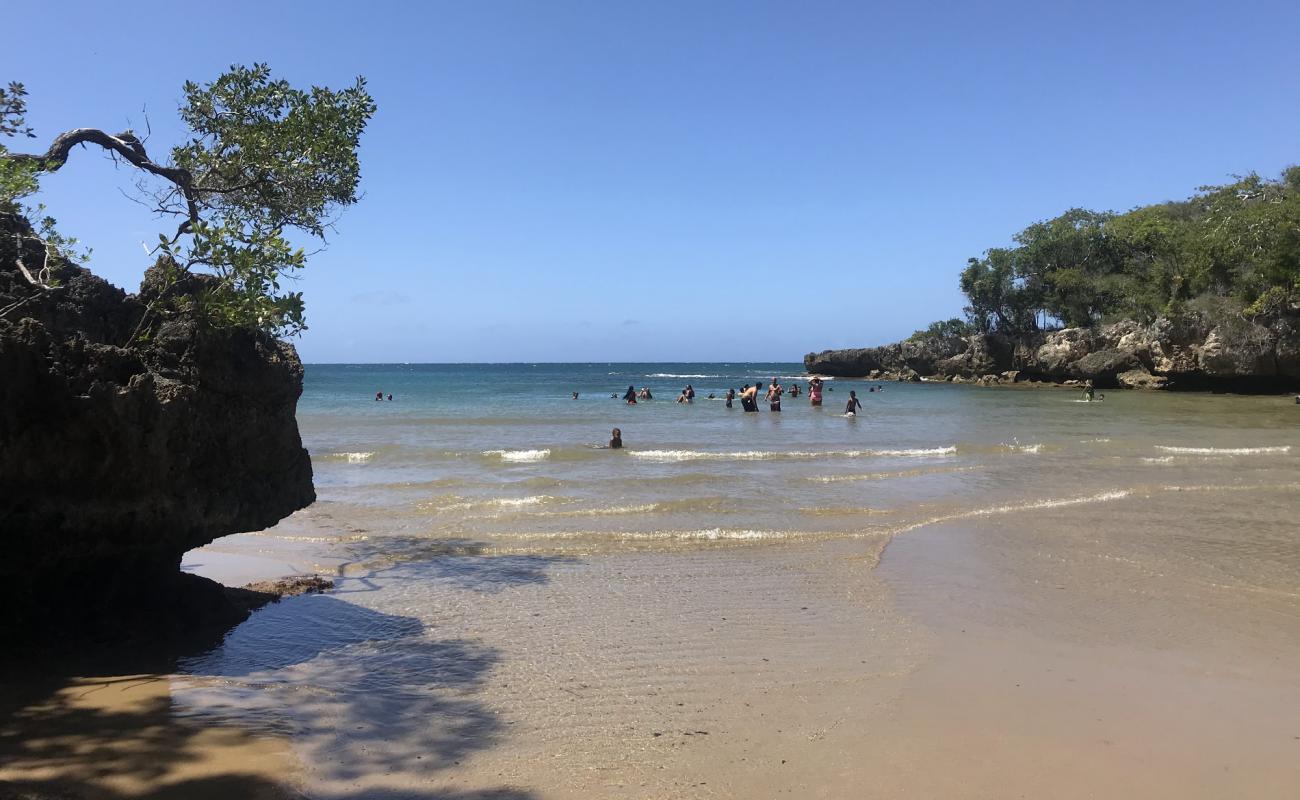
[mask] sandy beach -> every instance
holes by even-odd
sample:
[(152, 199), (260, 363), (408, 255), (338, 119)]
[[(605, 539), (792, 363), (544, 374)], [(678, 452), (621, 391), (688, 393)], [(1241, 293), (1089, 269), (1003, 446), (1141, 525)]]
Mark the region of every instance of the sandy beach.
[[(260, 677), (214, 660), (190, 666), (189, 674), (80, 679), (54, 689), (7, 717), (1, 780), (56, 781), (86, 790), (85, 797), (199, 796), (186, 787), (246, 782), (261, 797), (302, 790), (314, 797), (963, 797), (1288, 798), (1300, 790), (1300, 621), (1295, 594), (1218, 590), (1145, 556), (1182, 541), (1213, 546), (1219, 494), (1207, 491), (1166, 501), (1073, 507), (927, 526), (890, 538), (760, 547), (741, 545), (522, 561), (512, 556), (447, 556), (431, 641), (399, 658), (443, 663), (411, 665), (427, 684), (400, 708), (388, 683), (367, 684), (363, 673), (395, 675), (388, 655), (352, 656), (329, 695), (312, 699), (254, 690)], [(384, 572), (356, 568), (335, 596), (292, 598), (258, 613), (294, 617), (345, 598)], [(226, 648), (257, 648), (280, 629), (255, 617)], [(1121, 546), (1120, 521), (1131, 530), (1165, 530), (1166, 540)], [(252, 563), (233, 556), (207, 562), (246, 571)], [(1263, 491), (1252, 499), (1266, 507), (1284, 496)], [(1161, 528), (1165, 513), (1180, 513), (1179, 528)], [(344, 727), (373, 729), (361, 738), (339, 734)]]

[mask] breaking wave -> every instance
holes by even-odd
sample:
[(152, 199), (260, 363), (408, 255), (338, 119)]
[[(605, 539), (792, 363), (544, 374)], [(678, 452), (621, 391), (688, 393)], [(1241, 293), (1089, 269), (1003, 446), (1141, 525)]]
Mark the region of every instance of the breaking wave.
[(747, 451), (717, 452), (686, 450), (651, 450), (629, 451), (629, 455), (644, 460), (660, 462), (749, 460), (799, 460), (841, 457), (935, 457), (953, 455), (958, 451), (955, 446), (930, 448), (828, 451), (817, 452), (807, 451)]
[(513, 463), (520, 463), (537, 462), (547, 459), (551, 453), (550, 449), (533, 449), (529, 450), (493, 450), (483, 451), (483, 456), (497, 456), (503, 461)]
[(1165, 446), (1157, 445), (1156, 449), (1170, 453), (1194, 455), (1222, 455), (1227, 456), (1289, 453), (1291, 446), (1270, 446), (1250, 448), (1183, 447), (1175, 446)]

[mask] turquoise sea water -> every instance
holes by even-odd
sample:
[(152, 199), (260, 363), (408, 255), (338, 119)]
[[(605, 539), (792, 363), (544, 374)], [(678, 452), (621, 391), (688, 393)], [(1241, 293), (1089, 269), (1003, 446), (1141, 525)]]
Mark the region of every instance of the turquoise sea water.
[[(935, 519), (1036, 504), (1093, 502), (1190, 483), (1287, 483), (1300, 474), (1300, 442), (1293, 408), (1283, 398), (1113, 392), (1102, 402), (1084, 403), (1077, 392), (1063, 389), (984, 389), (967, 386), (828, 380), (823, 407), (812, 408), (805, 395), (785, 398), (782, 412), (747, 413), (706, 397), (755, 381), (797, 382), (806, 390), (806, 376), (798, 364), (613, 364), (309, 365), (298, 413), (303, 439), (312, 454), (320, 503), (280, 528), (290, 537), (324, 513), (371, 538), (388, 534), (425, 539), (466, 539), (523, 550), (579, 541), (587, 546), (634, 542), (723, 539), (771, 539), (887, 533)], [(656, 399), (630, 406), (619, 399), (629, 386), (649, 387)], [(854, 419), (842, 415), (850, 390), (856, 390), (864, 408)], [(623, 430), (623, 452), (600, 449), (614, 426)], [(694, 404), (680, 405), (674, 399), (689, 382), (697, 392)], [(395, 400), (374, 401), (376, 391)]]

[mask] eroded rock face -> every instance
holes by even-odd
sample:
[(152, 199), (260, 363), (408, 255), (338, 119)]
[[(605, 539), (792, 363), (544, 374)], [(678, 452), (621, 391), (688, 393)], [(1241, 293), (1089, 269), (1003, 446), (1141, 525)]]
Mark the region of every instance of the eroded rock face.
[(918, 342), (909, 340), (876, 348), (829, 350), (816, 354), (810, 354), (805, 357), (805, 367), (811, 372), (828, 375), (863, 377), (875, 372), (881, 377), (888, 379), (886, 373), (896, 375), (911, 372), (928, 375), (934, 373), (938, 362), (966, 352), (968, 344), (964, 339), (954, 337), (945, 339), (929, 339)]
[(1217, 325), (1209, 334), (1199, 352), (1199, 366), (1207, 376), (1221, 378), (1262, 377), (1269, 378), (1277, 374), (1275, 354), (1275, 337), (1268, 328), (1245, 320), (1238, 320)]
[[(1300, 310), (1262, 322), (1236, 318), (1215, 323), (1195, 314), (1172, 319), (1160, 318), (1147, 325), (1129, 320), (1092, 329), (1075, 328), (1008, 338), (995, 334), (937, 341), (908, 342), (863, 350), (829, 351), (805, 356), (805, 366), (810, 372), (849, 377), (869, 374), (860, 370), (864, 364), (888, 377), (912, 368), (937, 379), (978, 382), (982, 385), (1023, 381), (1076, 382), (1091, 380), (1100, 388), (1116, 387), (1143, 388), (1177, 387), (1259, 391), (1288, 390), (1300, 387)], [(1015, 378), (985, 378), (1015, 372)], [(925, 352), (927, 359), (904, 355)]]
[[(264, 528), (314, 501), (310, 460), (301, 443), (294, 414), (302, 383), (302, 366), (292, 346), (256, 332), (203, 332), (191, 318), (170, 319), (143, 345), (133, 337), (145, 304), (79, 267), (57, 263), (52, 271), (59, 286), (0, 316), (0, 547), (0, 628), (18, 630), (83, 625), (89, 630), (140, 611), (164, 613), (170, 607), (222, 615), (222, 601), (210, 588), (196, 589), (198, 579), (178, 573), (181, 554), (223, 535)], [(23, 220), (0, 215), (0, 310), (36, 293), (17, 271), (14, 233), (27, 231)], [(40, 263), (42, 246), (24, 247), (24, 264)]]

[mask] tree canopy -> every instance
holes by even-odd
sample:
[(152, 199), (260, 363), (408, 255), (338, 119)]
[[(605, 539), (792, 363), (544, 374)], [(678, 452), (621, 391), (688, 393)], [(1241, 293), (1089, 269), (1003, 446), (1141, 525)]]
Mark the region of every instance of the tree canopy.
[(967, 298), (966, 319), (973, 331), (1023, 333), (1057, 323), (1069, 326), (1088, 326), (1119, 318), (1149, 319), (1200, 305), (1235, 309), (1250, 315), (1279, 309), (1300, 301), (1300, 167), (1291, 167), (1275, 180), (1252, 174), (1225, 185), (1201, 187), (1189, 200), (1140, 207), (1124, 213), (1072, 209), (1055, 218), (1033, 224), (1014, 236), (1014, 247), (989, 249), (981, 258), (972, 258), (960, 275), (960, 287)]
[[(194, 269), (215, 276), (197, 297), (187, 298), (214, 325), (253, 327), (281, 335), (297, 333), (306, 326), (301, 292), (284, 291), (280, 283), (306, 266), (307, 253), (288, 239), (295, 232), (323, 241), (340, 208), (356, 203), (360, 169), (357, 152), (361, 135), (376, 108), (362, 77), (342, 91), (319, 87), (302, 90), (274, 77), (265, 63), (249, 67), (236, 65), (210, 83), (185, 82), (179, 115), (191, 131), (188, 139), (172, 148), (168, 159), (156, 163), (133, 131), (111, 134), (92, 128), (80, 128), (58, 135), (44, 154), (17, 154), (0, 147), (0, 206), (11, 211), (36, 190), (40, 174), (63, 169), (76, 145), (95, 145), (140, 170), (139, 192), (156, 216), (175, 220), (175, 227), (159, 235), (158, 251), (167, 258), (177, 278)], [(26, 92), (19, 83), (0, 93), (0, 134), (31, 134), (24, 120)], [(169, 311), (163, 304), (150, 312), (164, 316)]]

